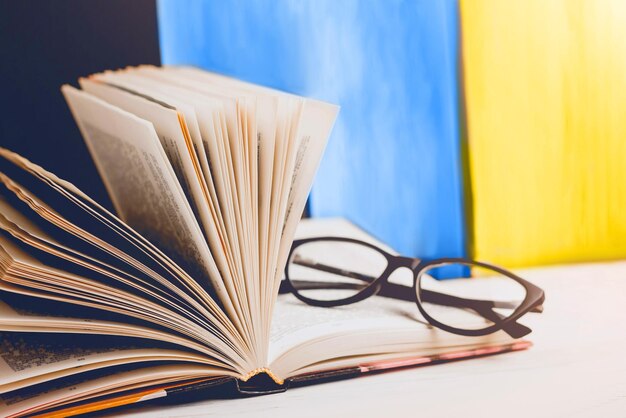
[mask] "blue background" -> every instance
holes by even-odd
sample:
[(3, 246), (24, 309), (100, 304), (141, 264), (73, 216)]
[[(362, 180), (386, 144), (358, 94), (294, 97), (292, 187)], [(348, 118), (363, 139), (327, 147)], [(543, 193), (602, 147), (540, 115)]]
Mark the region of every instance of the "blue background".
[(459, 84), (458, 79), (459, 41), (458, 6), (456, 1), (285, 1), (253, 0), (235, 1), (158, 0), (159, 34), (163, 64), (190, 64), (250, 81), (339, 104), (341, 109), (312, 192), (310, 209), (312, 216), (344, 216), (404, 254), (422, 257), (466, 255), (461, 164), (459, 160)]

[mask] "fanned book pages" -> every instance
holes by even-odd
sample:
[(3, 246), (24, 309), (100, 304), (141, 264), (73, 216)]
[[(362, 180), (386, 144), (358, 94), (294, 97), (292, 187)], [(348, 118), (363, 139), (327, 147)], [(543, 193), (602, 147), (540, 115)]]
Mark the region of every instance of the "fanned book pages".
[(191, 68), (138, 67), (92, 75), (79, 81), (81, 89), (65, 85), (61, 88), (115, 206), (115, 215), (70, 183), (5, 148), (0, 153), (0, 416), (67, 416), (179, 394), (202, 396), (228, 387), (235, 393), (271, 393), (295, 385), (375, 370), (525, 348), (525, 344), (500, 333), (478, 338), (456, 336), (420, 323), (414, 303), (373, 298), (355, 306), (332, 309), (312, 308), (278, 292), (286, 261), (314, 175), (337, 114), (337, 106), (284, 93)]

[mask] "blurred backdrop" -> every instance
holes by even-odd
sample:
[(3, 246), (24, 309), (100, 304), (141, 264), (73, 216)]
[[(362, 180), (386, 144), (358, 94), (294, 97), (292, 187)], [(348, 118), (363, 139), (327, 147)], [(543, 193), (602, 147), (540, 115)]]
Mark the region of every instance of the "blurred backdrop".
[(514, 267), (550, 263), (626, 257), (626, 4), (622, 1), (537, 0), (513, 2), (496, 0), (462, 1), (238, 1), (158, 0), (158, 10), (162, 57), (165, 64), (191, 64), (337, 103), (343, 106), (312, 192), (310, 209), (313, 216), (345, 216), (404, 253), (424, 257), (469, 255)]
[(54, 2), (20, 1), (0, 3), (3, 93), (0, 98), (5, 116), (0, 121), (2, 143), (74, 182), (102, 201), (106, 197), (58, 88), (63, 83), (75, 83), (78, 76), (105, 69), (144, 63), (187, 64), (340, 104), (342, 108), (310, 198), (311, 216), (344, 216), (405, 254), (423, 257), (472, 256), (512, 267), (626, 257), (626, 2), (618, 0), (565, 0), (504, 2), (496, 0), (384, 1), (192, 0), (84, 1), (59, 0)]
[(465, 233), (459, 153), (458, 104), (458, 12), (456, 0), (414, 0), (405, 2), (320, 0), (314, 1), (229, 1), (225, 2), (164, 0), (157, 2), (162, 56), (164, 64), (190, 64), (339, 104), (341, 109), (310, 197), (311, 216), (345, 216), (402, 253), (433, 257), (443, 254), (459, 256), (465, 255)]
[(39, 164), (63, 178), (70, 180), (100, 202), (111, 208), (109, 199), (74, 120), (60, 91), (61, 85), (65, 83), (77, 84), (78, 77), (106, 69), (146, 63), (159, 64), (160, 58), (157, 29), (155, 0), (67, 0), (49, 1), (27, 0), (1, 0), (0, 5), (0, 108), (2, 112), (0, 119), (0, 145), (19, 153)]

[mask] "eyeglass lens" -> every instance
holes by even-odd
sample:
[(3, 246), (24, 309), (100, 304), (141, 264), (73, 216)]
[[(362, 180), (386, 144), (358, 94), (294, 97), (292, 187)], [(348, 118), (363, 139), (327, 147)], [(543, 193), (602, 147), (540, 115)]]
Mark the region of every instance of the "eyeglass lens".
[[(526, 296), (526, 290), (524, 286), (505, 274), (489, 268), (468, 263), (442, 263), (433, 265), (421, 271), (418, 278), (417, 295), (425, 312), (433, 319), (446, 325), (459, 329), (474, 330), (485, 329), (511, 316), (514, 312), (523, 302)], [(449, 271), (470, 271), (470, 278), (465, 274), (454, 277), (450, 277)], [(438, 280), (433, 277), (448, 277)], [(441, 272), (445, 270), (448, 273), (444, 276)]]
[(287, 273), (291, 283), (297, 293), (306, 298), (318, 301), (340, 301), (351, 297), (361, 292), (383, 273), (388, 264), (386, 257), (378, 251), (365, 245), (349, 242), (328, 240), (330, 241), (312, 241), (296, 247), (289, 260)]

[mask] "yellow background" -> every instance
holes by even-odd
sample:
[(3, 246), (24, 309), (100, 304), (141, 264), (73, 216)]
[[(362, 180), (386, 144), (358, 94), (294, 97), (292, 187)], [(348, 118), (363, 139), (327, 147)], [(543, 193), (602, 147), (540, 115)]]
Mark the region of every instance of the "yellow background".
[(626, 256), (626, 1), (568, 1), (546, 0), (522, 1), (473, 0), (461, 2), (462, 45), (469, 152), (469, 171), (473, 204), (473, 241), (470, 245), (475, 257), (513, 267), (561, 262), (608, 259)]

